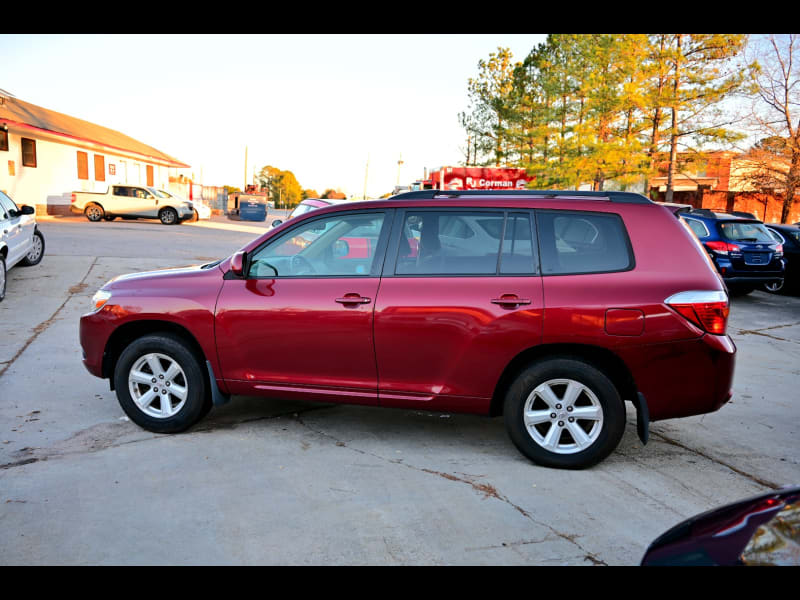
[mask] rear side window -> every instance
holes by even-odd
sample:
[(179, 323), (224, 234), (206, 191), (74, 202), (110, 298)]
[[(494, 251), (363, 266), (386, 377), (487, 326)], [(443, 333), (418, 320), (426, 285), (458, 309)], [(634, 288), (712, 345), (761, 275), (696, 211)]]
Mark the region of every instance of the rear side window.
[(686, 223), (694, 234), (699, 238), (706, 237), (710, 235), (705, 226), (702, 222), (692, 219), (687, 218), (684, 219)]
[(395, 270), (397, 275), (448, 275), (485, 276), (521, 274), (536, 274), (535, 243), (532, 233), (532, 221), (529, 213), (506, 213), (502, 211), (410, 211), (405, 214)]
[(537, 211), (537, 222), (543, 274), (573, 274), (623, 271), (633, 268), (633, 259), (628, 237), (621, 218), (616, 214), (567, 211)]

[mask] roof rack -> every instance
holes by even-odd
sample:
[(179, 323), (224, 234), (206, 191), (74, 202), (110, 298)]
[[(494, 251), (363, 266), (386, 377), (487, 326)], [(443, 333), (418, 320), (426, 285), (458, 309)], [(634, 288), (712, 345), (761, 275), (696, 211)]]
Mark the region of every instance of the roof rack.
[(446, 190), (432, 189), (407, 192), (391, 196), (390, 199), (420, 199), (475, 197), (512, 196), (527, 197), (535, 196), (545, 198), (572, 197), (583, 197), (590, 199), (603, 200), (621, 203), (654, 204), (649, 198), (637, 193), (629, 192), (607, 191), (543, 190)]

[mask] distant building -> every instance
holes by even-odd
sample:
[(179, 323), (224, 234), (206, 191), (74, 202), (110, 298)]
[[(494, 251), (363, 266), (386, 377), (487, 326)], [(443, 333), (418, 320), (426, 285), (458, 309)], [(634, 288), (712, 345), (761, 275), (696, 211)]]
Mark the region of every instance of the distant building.
[(170, 178), (177, 179), (179, 170), (190, 166), (162, 152), (117, 131), (22, 101), (0, 90), (0, 189), (9, 194), (17, 203), (35, 206), (38, 214), (68, 214), (72, 191), (104, 192), (110, 184), (121, 183), (152, 186), (168, 190)]
[[(747, 155), (731, 152), (719, 151), (705, 154), (703, 160), (690, 162), (692, 155), (680, 153), (678, 159), (683, 165), (673, 179), (673, 202), (711, 210), (747, 212), (766, 222), (780, 222), (784, 193), (777, 184), (771, 187), (764, 184), (765, 179), (759, 175), (764, 169), (764, 165)], [(650, 179), (650, 197), (657, 201), (665, 201), (667, 185), (667, 163), (663, 162), (659, 164), (660, 176)], [(800, 197), (796, 197), (788, 222), (800, 221)]]

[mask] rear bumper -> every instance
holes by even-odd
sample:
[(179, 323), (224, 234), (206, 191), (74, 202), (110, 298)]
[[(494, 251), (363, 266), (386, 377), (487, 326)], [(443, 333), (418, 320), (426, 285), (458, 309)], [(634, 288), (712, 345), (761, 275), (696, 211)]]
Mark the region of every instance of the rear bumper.
[(738, 275), (730, 277), (723, 277), (724, 282), (727, 284), (735, 284), (733, 285), (748, 284), (757, 285), (765, 283), (770, 283), (782, 281), (784, 277), (783, 271), (779, 273), (759, 273), (755, 275)]
[(638, 390), (647, 398), (650, 421), (692, 416), (716, 411), (731, 399), (735, 362), (736, 346), (728, 336), (706, 334), (699, 338), (630, 349), (621, 354), (631, 372)]

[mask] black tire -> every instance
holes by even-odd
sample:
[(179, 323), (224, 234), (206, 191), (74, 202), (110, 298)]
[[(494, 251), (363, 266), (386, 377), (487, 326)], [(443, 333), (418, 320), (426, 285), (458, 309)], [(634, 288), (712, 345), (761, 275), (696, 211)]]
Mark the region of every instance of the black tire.
[[(201, 361), (180, 338), (167, 333), (147, 335), (137, 339), (127, 346), (120, 356), (114, 371), (114, 380), (117, 397), (122, 409), (131, 420), (144, 429), (158, 433), (177, 433), (187, 429), (199, 421), (210, 410), (211, 400), (207, 384), (207, 377)], [(139, 383), (129, 384), (129, 375), (133, 367), (147, 355), (152, 353), (157, 353), (176, 363), (184, 372), (171, 382), (183, 385), (186, 391), (185, 401), (180, 405), (180, 398), (169, 393), (163, 395), (167, 387), (159, 388), (165, 382), (145, 364), (141, 369), (149, 369), (148, 378), (151, 374), (156, 381), (150, 389), (158, 391), (147, 408), (152, 412), (156, 411), (155, 402), (159, 403), (158, 411), (162, 409), (163, 398), (170, 402), (170, 409), (180, 407), (172, 416), (158, 417), (148, 413), (137, 405), (131, 393), (131, 387), (135, 386), (138, 393), (145, 396), (149, 391), (150, 383)], [(163, 367), (165, 361), (159, 362)]]
[(106, 214), (104, 217), (105, 220), (111, 222), (109, 221), (114, 221), (117, 217), (118, 216), (114, 215), (106, 213)]
[(98, 222), (104, 219), (105, 215), (104, 209), (99, 205), (95, 203), (90, 203), (84, 208), (84, 213), (88, 220), (92, 222)]
[(40, 264), (45, 252), (45, 243), (43, 234), (37, 229), (36, 229), (33, 236), (34, 248), (24, 257), (20, 263), (23, 266), (34, 266)]
[(766, 283), (761, 286), (766, 292), (774, 294), (781, 294), (786, 292), (785, 280), (782, 280), (778, 283)]
[(160, 210), (158, 215), (160, 220), (162, 224), (167, 225), (173, 225), (179, 222), (177, 211), (176, 212), (174, 208), (167, 207)]
[(0, 256), (0, 303), (5, 298), (7, 282), (7, 274), (5, 258), (1, 253)]
[[(595, 367), (578, 359), (567, 357), (558, 357), (535, 362), (521, 372), (509, 388), (505, 398), (504, 417), (506, 428), (513, 443), (524, 455), (539, 465), (567, 469), (583, 469), (596, 464), (608, 456), (618, 446), (624, 431), (626, 415), (624, 403), (612, 381)], [(531, 426), (541, 440), (537, 442), (525, 423), (523, 414), (530, 397), (530, 409), (540, 412), (547, 421)], [(559, 403), (552, 407), (533, 391), (551, 386)], [(566, 397), (568, 387), (564, 380), (571, 380), (580, 393), (572, 402), (573, 411), (567, 409), (568, 403), (561, 404)], [(570, 417), (570, 416), (598, 410), (602, 420)], [(587, 446), (581, 449), (572, 431), (580, 432), (576, 428), (584, 432)], [(555, 444), (552, 450), (544, 447), (550, 433)]]

